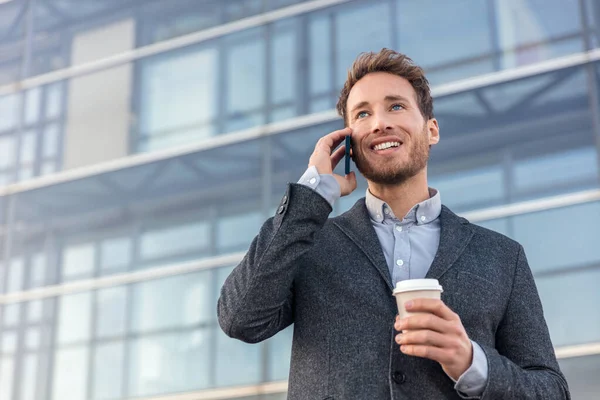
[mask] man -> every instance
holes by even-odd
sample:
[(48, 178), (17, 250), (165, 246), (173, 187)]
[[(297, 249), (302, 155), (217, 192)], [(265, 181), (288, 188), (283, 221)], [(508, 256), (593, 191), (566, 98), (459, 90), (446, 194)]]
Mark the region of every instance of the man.
[[(320, 138), (309, 161), (309, 168), (297, 184), (290, 184), (275, 217), (266, 221), (246, 255), (224, 284), (218, 304), (219, 323), (227, 335), (251, 343), (263, 341), (291, 324), (295, 323), (288, 397), (292, 399), (450, 399), (461, 398), (501, 399), (570, 399), (567, 384), (557, 365), (534, 281), (521, 246), (509, 238), (470, 223), (441, 205), (440, 193), (427, 186), (427, 164), (430, 147), (439, 141), (439, 126), (434, 116), (429, 86), (422, 70), (404, 55), (385, 49), (378, 53), (362, 54), (353, 64), (336, 108), (348, 127)], [(424, 278), (438, 279), (444, 290), (441, 300), (417, 299), (406, 307), (421, 314), (399, 320), (392, 290), (398, 280)], [(357, 186), (354, 172), (344, 177), (332, 173), (344, 154), (344, 146), (337, 148), (347, 135), (351, 135), (354, 162), (369, 184), (366, 196), (340, 217), (327, 219), (337, 198), (351, 193)]]

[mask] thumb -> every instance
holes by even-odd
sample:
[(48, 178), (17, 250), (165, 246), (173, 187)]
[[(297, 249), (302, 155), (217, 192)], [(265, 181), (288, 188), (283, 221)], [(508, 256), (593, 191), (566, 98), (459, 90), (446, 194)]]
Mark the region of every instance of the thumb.
[(357, 183), (356, 176), (354, 170), (347, 175), (343, 178), (339, 180), (340, 182), (339, 181), (341, 188), (341, 196), (345, 196), (348, 195), (354, 191), (357, 187)]

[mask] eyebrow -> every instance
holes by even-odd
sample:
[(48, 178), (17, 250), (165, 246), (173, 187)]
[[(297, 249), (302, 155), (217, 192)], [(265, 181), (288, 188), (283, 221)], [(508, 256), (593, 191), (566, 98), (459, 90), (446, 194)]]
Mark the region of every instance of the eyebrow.
[[(398, 95), (388, 95), (383, 99), (387, 102), (394, 101), (401, 101), (407, 103), (410, 101), (406, 98), (402, 96)], [(353, 113), (357, 110), (364, 107), (369, 105), (369, 101), (362, 101), (352, 108), (351, 113)]]

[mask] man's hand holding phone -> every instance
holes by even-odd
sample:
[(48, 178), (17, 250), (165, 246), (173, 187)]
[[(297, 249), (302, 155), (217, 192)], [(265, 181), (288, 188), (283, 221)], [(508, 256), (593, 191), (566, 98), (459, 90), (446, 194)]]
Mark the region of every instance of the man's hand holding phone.
[(309, 160), (309, 167), (315, 166), (319, 174), (332, 174), (341, 187), (341, 196), (345, 196), (353, 192), (357, 188), (357, 183), (355, 173), (351, 172), (344, 177), (333, 173), (333, 171), (337, 165), (344, 157), (346, 153), (346, 146), (344, 145), (337, 148), (341, 143), (345, 141), (346, 136), (350, 136), (352, 132), (350, 128), (346, 128), (341, 130), (335, 131), (319, 139)]

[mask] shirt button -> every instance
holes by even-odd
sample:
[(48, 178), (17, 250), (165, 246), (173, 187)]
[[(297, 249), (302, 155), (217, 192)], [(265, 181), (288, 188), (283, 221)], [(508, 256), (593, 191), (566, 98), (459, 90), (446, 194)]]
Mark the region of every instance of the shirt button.
[(399, 258), (396, 262), (396, 263), (398, 266), (402, 266), (404, 263), (404, 261), (400, 259)]
[(388, 215), (390, 214), (390, 210), (387, 208), (385, 208), (384, 211), (385, 214)]
[(403, 230), (402, 226), (398, 225), (396, 225), (396, 229), (398, 232), (402, 232)]
[(420, 218), (422, 222), (425, 222), (426, 221), (426, 217), (425, 216), (421, 216)]
[(316, 177), (315, 179), (314, 177), (310, 179), (309, 182), (310, 184), (314, 184), (316, 181)]
[(378, 213), (376, 217), (378, 222), (379, 221), (382, 219), (382, 216), (379, 214)]

